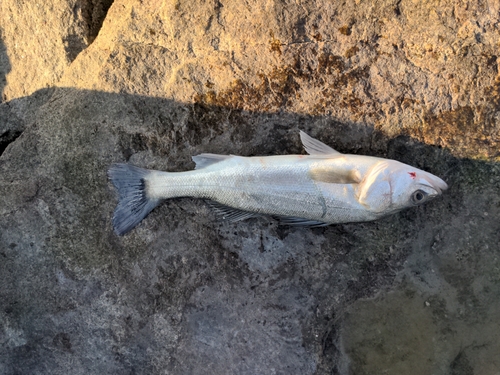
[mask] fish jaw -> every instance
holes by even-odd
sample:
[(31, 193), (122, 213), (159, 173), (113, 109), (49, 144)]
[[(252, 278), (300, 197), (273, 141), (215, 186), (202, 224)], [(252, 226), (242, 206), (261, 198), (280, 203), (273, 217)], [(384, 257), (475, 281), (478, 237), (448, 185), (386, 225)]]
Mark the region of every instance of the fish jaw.
[(440, 178), (430, 173), (423, 171), (418, 170), (421, 174), (421, 177), (419, 182), (420, 184), (428, 186), (434, 189), (437, 193), (437, 195), (439, 195), (444, 191), (448, 189), (448, 187), (447, 183)]

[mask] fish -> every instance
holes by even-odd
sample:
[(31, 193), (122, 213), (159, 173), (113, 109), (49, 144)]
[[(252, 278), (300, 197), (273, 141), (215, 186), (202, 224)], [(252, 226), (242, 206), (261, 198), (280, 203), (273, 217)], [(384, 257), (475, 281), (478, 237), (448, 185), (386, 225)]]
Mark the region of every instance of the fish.
[(139, 224), (158, 204), (167, 199), (182, 197), (205, 199), (220, 217), (227, 220), (238, 221), (263, 215), (279, 218), (281, 224), (297, 226), (324, 226), (332, 224), (373, 221), (404, 209), (421, 205), (442, 194), (449, 187), (442, 179), (430, 173), (394, 160), (369, 156), (341, 153), (300, 130), (300, 138), (307, 155), (254, 156), (250, 157), (204, 153), (191, 157), (196, 165), (194, 170), (179, 172), (169, 172), (145, 169), (125, 163), (112, 164), (107, 173), (118, 193), (119, 200), (112, 219), (114, 230), (118, 235), (126, 234)]

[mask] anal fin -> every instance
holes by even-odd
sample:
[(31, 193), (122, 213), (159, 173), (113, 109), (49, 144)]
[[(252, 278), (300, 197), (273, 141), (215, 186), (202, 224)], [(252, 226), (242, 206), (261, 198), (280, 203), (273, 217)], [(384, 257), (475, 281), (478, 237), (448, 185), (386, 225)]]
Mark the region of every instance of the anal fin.
[(296, 217), (291, 217), (273, 216), (280, 221), (280, 224), (285, 225), (293, 226), (314, 227), (321, 227), (330, 225), (329, 223), (325, 223), (325, 222), (308, 219)]
[(224, 220), (227, 220), (233, 222), (239, 221), (254, 217), (260, 216), (260, 214), (255, 213), (238, 209), (221, 204), (215, 201), (210, 200), (206, 200), (207, 204), (213, 209), (217, 216), (218, 216)]

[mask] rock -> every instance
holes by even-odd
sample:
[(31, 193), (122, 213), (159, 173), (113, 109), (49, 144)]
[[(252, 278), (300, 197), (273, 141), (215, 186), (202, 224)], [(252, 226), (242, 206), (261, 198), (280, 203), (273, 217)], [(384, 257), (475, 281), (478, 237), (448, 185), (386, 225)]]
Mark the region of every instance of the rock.
[[(68, 0), (54, 1), (48, 4), (42, 1), (33, 1), (21, 2), (14, 0), (3, 0), (0, 4), (0, 20), (1, 30), (0, 55), (5, 59), (5, 53), (1, 50), (6, 48), (9, 62), (0, 61), (0, 94), (4, 88), (3, 100), (9, 100), (29, 95), (40, 89), (52, 86), (58, 82), (65, 70), (82, 50), (89, 46), (97, 35), (107, 11), (113, 0)], [(7, 86), (2, 78), (7, 75)]]
[(11, 69), (10, 61), (9, 60), (6, 52), (6, 48), (4, 44), (0, 33), (0, 103), (2, 102), (4, 98), (2, 94), (3, 90), (7, 83), (6, 79), (6, 75)]
[[(8, 100), (0, 108), (0, 373), (100, 374), (105, 373), (183, 374), (230, 373), (244, 374), (445, 373), (494, 373), (499, 349), (493, 335), (498, 329), (499, 264), (500, 200), (498, 69), (498, 6), (448, 3), (431, 4), (407, 1), (329, 3), (253, 3), (184, 1), (178, 2), (115, 0), (91, 44), (89, 23), (81, 23), (82, 49), (70, 59), (62, 59), (60, 35), (81, 24), (70, 17), (60, 22), (47, 48), (34, 60), (44, 73), (14, 82), (11, 78), (31, 75), (30, 65), (21, 66), (12, 48), (14, 21), (1, 23), (5, 47), (0, 49), (0, 74), (10, 71), (4, 91)], [(190, 156), (204, 152), (246, 155), (300, 153), (299, 128), (345, 152), (394, 158), (443, 177), (451, 186), (442, 198), (375, 222), (312, 228), (283, 227), (267, 217), (235, 223), (220, 222), (203, 202), (189, 199), (170, 200), (159, 206), (132, 233), (120, 238), (111, 231), (111, 216), (117, 200), (105, 173), (112, 162), (124, 161), (150, 168), (178, 171), (194, 168)], [(60, 3), (35, 11), (57, 20), (74, 5)], [(15, 20), (30, 17), (5, 1), (0, 17)], [(20, 38), (19, 49), (30, 50), (27, 38)], [(56, 54), (51, 64), (45, 64), (50, 51)]]

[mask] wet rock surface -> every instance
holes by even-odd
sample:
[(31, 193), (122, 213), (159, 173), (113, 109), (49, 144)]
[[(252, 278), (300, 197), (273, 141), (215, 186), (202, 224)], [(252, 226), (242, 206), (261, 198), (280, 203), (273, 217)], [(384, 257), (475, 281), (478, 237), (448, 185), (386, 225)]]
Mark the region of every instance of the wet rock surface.
[[(82, 28), (83, 47), (70, 60), (45, 67), (43, 53), (23, 67), (12, 45), (17, 10), (3, 1), (0, 50), (0, 89), (8, 100), (0, 105), (0, 373), (11, 374), (227, 374), (495, 374), (499, 372), (497, 333), (500, 327), (500, 210), (498, 30), (499, 8), (495, 2), (445, 3), (398, 1), (332, 3), (292, 3), (174, 2), (116, 0), (105, 13), (101, 3), (86, 3), (86, 14), (105, 14), (105, 21)], [(251, 156), (302, 153), (297, 130), (301, 129), (343, 152), (390, 157), (445, 178), (451, 188), (439, 199), (375, 222), (312, 228), (279, 227), (273, 219), (261, 218), (236, 223), (220, 222), (203, 202), (189, 199), (170, 200), (157, 208), (132, 233), (120, 238), (113, 233), (110, 221), (117, 198), (105, 174), (111, 163), (125, 161), (145, 167), (173, 171), (193, 169), (192, 155), (205, 152)], [(69, 5), (59, 2), (53, 9), (39, 5), (52, 18)], [(82, 24), (73, 18), (61, 22), (65, 31)], [(44, 72), (27, 79), (30, 65)], [(30, 49), (28, 42), (20, 38), (18, 48)], [(41, 31), (44, 18), (33, 13)]]

